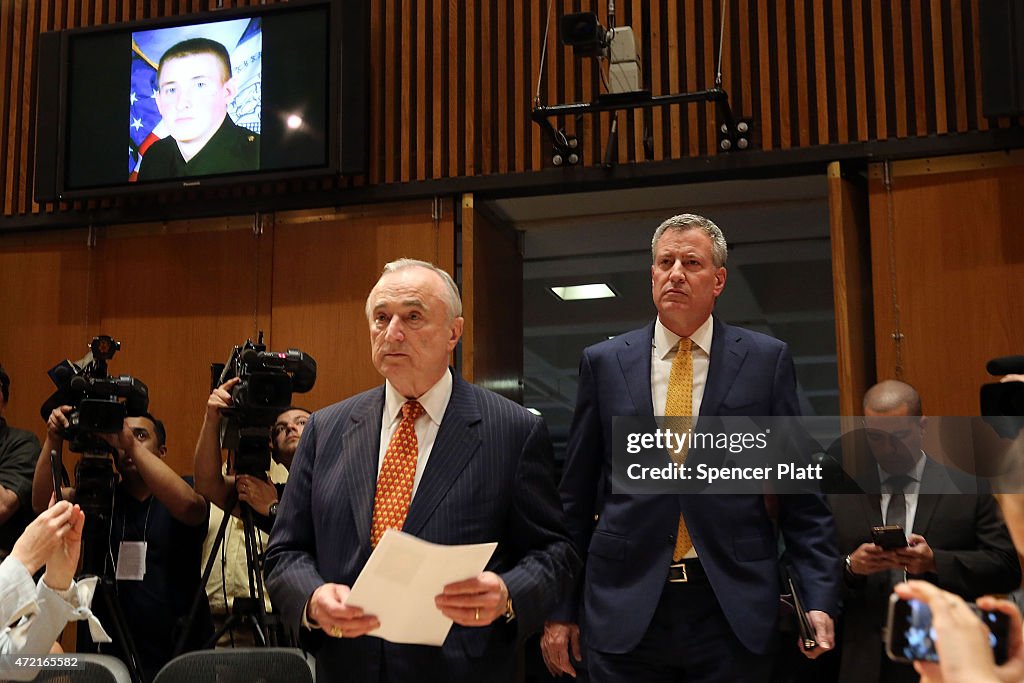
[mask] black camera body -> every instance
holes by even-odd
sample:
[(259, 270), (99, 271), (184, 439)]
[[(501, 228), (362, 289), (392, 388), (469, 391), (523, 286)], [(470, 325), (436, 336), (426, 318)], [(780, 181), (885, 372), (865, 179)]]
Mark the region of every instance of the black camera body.
[(279, 414), (290, 406), (293, 393), (306, 393), (314, 386), (316, 378), (316, 362), (312, 357), (297, 349), (290, 349), (285, 352), (267, 352), (261, 330), (256, 343), (248, 340), (242, 345), (234, 347), (227, 363), (213, 366), (213, 389), (237, 376), (240, 380), (231, 391), (232, 407), (221, 411), (227, 422), (224, 434), (223, 447), (235, 452), (234, 470), (236, 474), (247, 474), (263, 477), (270, 466), (269, 430)]
[(43, 404), (40, 412), (45, 421), (58, 406), (69, 405), (73, 408), (67, 415), (69, 424), (60, 435), (69, 442), (69, 450), (83, 454), (76, 467), (76, 501), (87, 514), (107, 521), (109, 517), (118, 478), (113, 467), (114, 448), (100, 435), (120, 433), (125, 417), (142, 416), (148, 409), (148, 389), (144, 383), (128, 375), (112, 377), (107, 374), (107, 363), (120, 348), (120, 343), (107, 335), (99, 335), (90, 342), (90, 353), (76, 364), (64, 359), (48, 372), (57, 390)]
[[(980, 391), (980, 402), (981, 414), (1001, 438), (1015, 439), (1024, 426), (1024, 382), (1011, 382), (990, 383), (982, 385)], [(1019, 355), (996, 358), (989, 361), (986, 368), (991, 375), (1024, 374), (1024, 356)]]
[(67, 415), (70, 425), (63, 430), (62, 436), (70, 442), (71, 451), (84, 452), (95, 446), (102, 452), (107, 452), (109, 447), (94, 435), (117, 433), (122, 430), (124, 417), (144, 415), (148, 408), (148, 389), (144, 383), (128, 375), (112, 377), (107, 374), (107, 363), (120, 348), (120, 343), (107, 335), (99, 335), (92, 340), (89, 354), (76, 364), (64, 359), (47, 373), (57, 389), (41, 407), (41, 416), (47, 421), (52, 410), (62, 405), (70, 405), (74, 409)]

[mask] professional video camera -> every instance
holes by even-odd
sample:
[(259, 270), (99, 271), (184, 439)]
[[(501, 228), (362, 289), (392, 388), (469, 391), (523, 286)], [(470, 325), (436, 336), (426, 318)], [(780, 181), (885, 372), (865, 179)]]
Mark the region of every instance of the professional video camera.
[(227, 421), (224, 434), (224, 447), (235, 452), (234, 470), (236, 474), (249, 474), (262, 477), (270, 467), (269, 430), (279, 414), (291, 405), (292, 393), (307, 393), (316, 383), (316, 362), (312, 357), (295, 348), (284, 352), (267, 352), (260, 330), (256, 344), (249, 340), (242, 345), (234, 347), (226, 365), (213, 364), (214, 388), (235, 377), (241, 378), (231, 391), (232, 407), (221, 411)]
[[(981, 413), (1000, 437), (1014, 439), (1024, 426), (1024, 382), (997, 382), (982, 385), (980, 392)], [(995, 358), (989, 361), (986, 368), (990, 375), (997, 376), (1011, 374), (1024, 374), (1024, 355)]]
[(76, 501), (88, 515), (109, 516), (116, 481), (111, 458), (117, 452), (99, 435), (119, 433), (122, 429), (124, 418), (140, 416), (148, 410), (148, 389), (144, 383), (128, 375), (112, 377), (107, 374), (107, 364), (120, 348), (120, 343), (107, 335), (100, 335), (91, 340), (89, 353), (75, 364), (64, 359), (48, 372), (57, 389), (41, 407), (41, 415), (45, 421), (54, 409), (63, 405), (70, 405), (73, 409), (67, 415), (69, 426), (62, 430), (62, 437), (68, 441), (70, 450), (84, 454), (76, 467)]

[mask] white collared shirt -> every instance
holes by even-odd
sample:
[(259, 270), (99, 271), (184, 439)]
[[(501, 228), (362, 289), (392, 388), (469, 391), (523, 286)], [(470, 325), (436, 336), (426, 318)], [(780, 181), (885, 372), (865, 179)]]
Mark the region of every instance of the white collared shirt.
[[(908, 537), (913, 531), (922, 477), (926, 461), (926, 454), (922, 450), (914, 467), (906, 473), (912, 480), (904, 487), (904, 494), (906, 509), (906, 522), (905, 533)], [(889, 524), (889, 521), (885, 519), (888, 505), (892, 492), (885, 481), (893, 475), (876, 465), (878, 472), (881, 489), (881, 514), (885, 524)]]
[[(666, 328), (658, 317), (655, 324), (652, 346), (651, 383), (654, 415), (663, 415), (667, 398), (667, 392), (672, 363), (675, 357), (680, 337)], [(693, 364), (692, 407), (694, 416), (699, 414), (708, 374), (713, 333), (713, 316), (709, 316), (705, 322), (691, 335)]]
[[(418, 454), (412, 494), (415, 495), (452, 393), (453, 381), (450, 370), (446, 370), (439, 381), (416, 400), (425, 408), (425, 413), (417, 419), (415, 425), (418, 447)], [(402, 419), (402, 407), (409, 399), (401, 395), (387, 380), (385, 386), (385, 401), (383, 410), (378, 467), (378, 477), (383, 464), (384, 458), (391, 439)]]

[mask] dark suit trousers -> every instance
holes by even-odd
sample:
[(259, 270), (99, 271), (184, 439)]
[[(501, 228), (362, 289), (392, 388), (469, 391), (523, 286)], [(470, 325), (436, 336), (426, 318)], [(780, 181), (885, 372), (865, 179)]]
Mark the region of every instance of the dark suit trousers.
[(633, 651), (625, 654), (610, 654), (588, 649), (587, 655), (592, 683), (711, 683), (768, 683), (773, 664), (774, 653), (759, 655), (748, 650), (736, 638), (709, 584), (699, 583), (666, 583), (651, 623), (641, 641)]

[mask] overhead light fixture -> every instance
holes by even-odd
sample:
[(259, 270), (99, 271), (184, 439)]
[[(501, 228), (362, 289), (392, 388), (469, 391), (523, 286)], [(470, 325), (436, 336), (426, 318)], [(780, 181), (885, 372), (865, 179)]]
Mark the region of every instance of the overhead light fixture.
[(588, 284), (565, 286), (553, 286), (549, 288), (555, 296), (564, 301), (569, 301), (595, 299), (613, 298), (617, 296), (616, 292), (608, 285), (604, 283), (597, 283), (593, 284)]
[(542, 416), (542, 413), (538, 409), (530, 407), (525, 408), (531, 413), (537, 416)]

